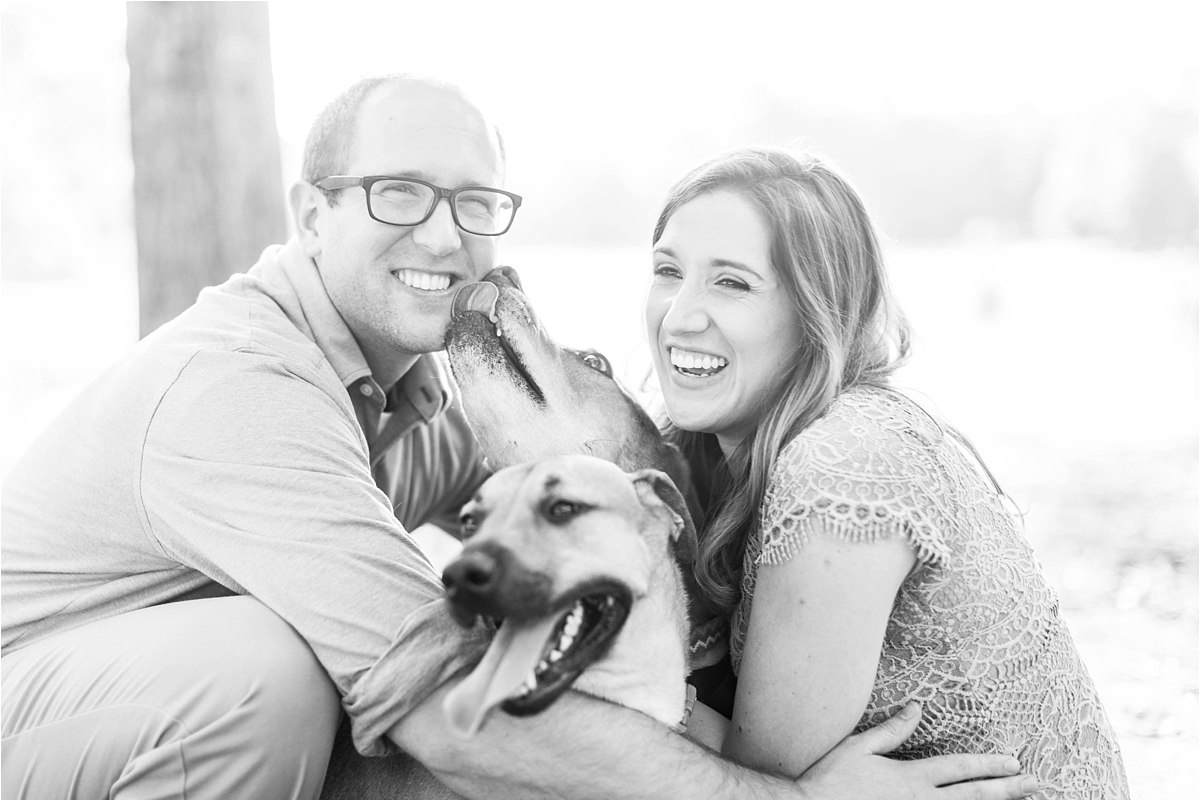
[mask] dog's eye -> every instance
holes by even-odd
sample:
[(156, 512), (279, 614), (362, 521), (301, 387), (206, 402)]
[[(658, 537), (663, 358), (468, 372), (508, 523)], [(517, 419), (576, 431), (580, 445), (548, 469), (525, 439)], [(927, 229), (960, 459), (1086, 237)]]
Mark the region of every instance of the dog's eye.
[(594, 352), (587, 352), (580, 354), (581, 360), (590, 367), (610, 377), (612, 376), (611, 366), (606, 358), (601, 354)]
[(478, 527), (478, 519), (473, 515), (469, 514), (465, 514), (460, 518), (462, 539), (467, 539), (475, 533)]
[(550, 520), (558, 522), (567, 520), (576, 515), (580, 510), (580, 505), (567, 501), (558, 501), (548, 506), (547, 515)]

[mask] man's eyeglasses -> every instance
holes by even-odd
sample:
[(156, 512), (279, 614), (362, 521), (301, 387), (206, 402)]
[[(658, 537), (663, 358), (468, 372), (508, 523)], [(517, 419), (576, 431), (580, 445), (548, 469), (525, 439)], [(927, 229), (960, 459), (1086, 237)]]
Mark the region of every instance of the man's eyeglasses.
[(508, 231), (523, 199), (518, 195), (494, 188), (473, 186), (448, 189), (417, 179), (386, 176), (329, 176), (314, 182), (315, 187), (328, 191), (360, 186), (365, 190), (369, 217), (382, 223), (400, 226), (420, 225), (430, 218), (442, 198), (448, 198), (455, 225), (467, 233), (483, 236), (499, 236)]

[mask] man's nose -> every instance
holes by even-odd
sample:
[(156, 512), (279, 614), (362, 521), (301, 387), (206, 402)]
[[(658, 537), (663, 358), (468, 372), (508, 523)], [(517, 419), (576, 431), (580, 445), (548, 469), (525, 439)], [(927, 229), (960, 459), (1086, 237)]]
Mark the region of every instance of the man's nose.
[(701, 287), (685, 281), (671, 298), (662, 325), (664, 332), (668, 334), (681, 335), (701, 332), (708, 327), (710, 320), (706, 302), (707, 298), (705, 290)]
[(426, 221), (415, 227), (412, 236), (413, 241), (426, 249), (436, 256), (443, 256), (457, 251), (461, 246), (460, 232), (454, 221), (449, 199), (440, 197), (432, 214)]

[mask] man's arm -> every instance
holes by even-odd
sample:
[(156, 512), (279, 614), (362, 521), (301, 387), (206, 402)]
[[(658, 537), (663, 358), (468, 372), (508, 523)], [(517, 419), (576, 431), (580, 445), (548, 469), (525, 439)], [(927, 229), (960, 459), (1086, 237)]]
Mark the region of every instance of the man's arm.
[[(920, 713), (915, 705), (906, 709), (909, 719), (893, 718), (881, 726), (845, 740), (796, 782), (736, 765), (674, 733), (641, 713), (570, 692), (541, 714), (528, 718), (515, 718), (497, 711), (474, 738), (463, 738), (448, 729), (440, 705), (450, 685), (442, 687), (389, 730), (389, 736), (455, 791), (473, 797), (792, 798), (1021, 798), (1032, 790), (1021, 790), (1024, 777), (1011, 775), (1020, 768), (1009, 757), (956, 755), (905, 763), (878, 756), (898, 746), (916, 727)], [(945, 785), (986, 776), (1004, 777), (949, 787)]]
[[(331, 372), (254, 351), (197, 353), (163, 398), (143, 442), (139, 487), (147, 537), (158, 552), (236, 592), (256, 597), (303, 636), (336, 686), (354, 723), (355, 743), (364, 753), (381, 752), (386, 729), (428, 693), (480, 656), (488, 644), (485, 628), (461, 629), (444, 610), (442, 585), (413, 541), (405, 535), (386, 496), (375, 484), (368, 461), (366, 442), (344, 391)], [(227, 390), (232, 375), (239, 392)]]

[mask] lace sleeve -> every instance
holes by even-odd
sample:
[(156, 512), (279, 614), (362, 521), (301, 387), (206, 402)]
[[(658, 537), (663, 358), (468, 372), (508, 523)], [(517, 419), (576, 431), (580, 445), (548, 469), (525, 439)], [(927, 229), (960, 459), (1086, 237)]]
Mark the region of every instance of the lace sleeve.
[(941, 431), (930, 420), (898, 418), (888, 404), (856, 403), (857, 397), (836, 403), (825, 416), (782, 449), (763, 503), (760, 529), (763, 543), (754, 564), (783, 564), (807, 541), (813, 519), (819, 519), (830, 534), (861, 543), (900, 535), (908, 541), (921, 564), (942, 565), (950, 553), (946, 538), (951, 519), (945, 512), (945, 489), (933, 447), (941, 438)]

